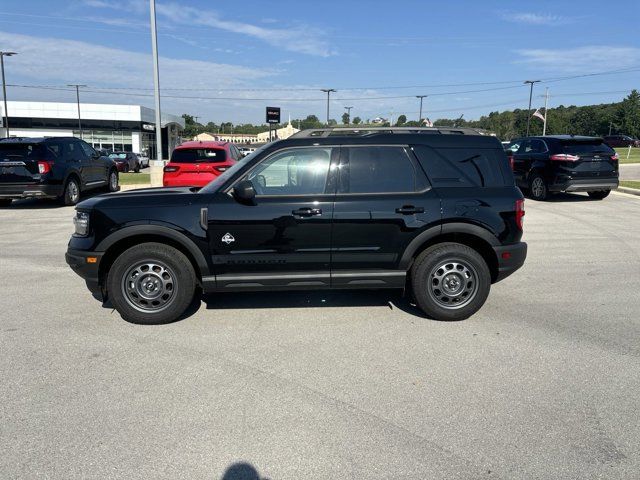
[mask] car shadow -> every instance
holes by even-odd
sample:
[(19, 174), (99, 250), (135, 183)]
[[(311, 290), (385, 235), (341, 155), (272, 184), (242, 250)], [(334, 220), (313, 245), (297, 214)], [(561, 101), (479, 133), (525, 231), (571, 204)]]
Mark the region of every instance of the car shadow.
[[(557, 193), (549, 195), (544, 202), (551, 203), (569, 203), (574, 202), (595, 201), (599, 201), (590, 197), (585, 193)], [(534, 200), (529, 197), (525, 197), (528, 201), (537, 202)]]

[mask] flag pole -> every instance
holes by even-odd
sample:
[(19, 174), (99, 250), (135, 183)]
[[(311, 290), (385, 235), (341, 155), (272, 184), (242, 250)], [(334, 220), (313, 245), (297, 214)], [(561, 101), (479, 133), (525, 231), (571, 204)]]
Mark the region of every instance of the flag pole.
[(548, 111), (547, 107), (548, 103), (549, 94), (548, 93), (549, 88), (547, 86), (545, 89), (545, 107), (544, 105), (545, 110), (543, 126), (543, 136), (547, 135), (546, 134), (547, 119)]

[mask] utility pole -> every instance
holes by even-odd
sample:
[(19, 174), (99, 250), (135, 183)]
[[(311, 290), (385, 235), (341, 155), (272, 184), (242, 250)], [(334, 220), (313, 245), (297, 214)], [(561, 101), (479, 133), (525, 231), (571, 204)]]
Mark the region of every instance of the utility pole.
[(80, 99), (79, 94), (79, 89), (82, 87), (87, 87), (87, 85), (79, 84), (67, 84), (67, 86), (71, 87), (75, 87), (76, 93), (77, 106), (78, 122), (78, 127), (80, 134), (80, 138), (84, 137), (83, 136), (83, 133), (81, 121)]
[(337, 90), (330, 88), (326, 89), (321, 89), (321, 91), (327, 93), (327, 105), (326, 120), (327, 126), (329, 126), (330, 104), (330, 93), (332, 92), (336, 92)]
[(8, 52), (0, 51), (0, 64), (2, 76), (3, 99), (4, 105), (4, 125), (7, 139), (9, 136), (9, 128), (8, 111), (7, 102), (6, 85), (4, 67), (4, 58), (5, 56), (9, 57), (18, 54), (15, 52)]
[(530, 127), (531, 113), (531, 107), (532, 97), (533, 85), (540, 82), (540, 80), (528, 80), (523, 83), (526, 84), (530, 84), (530, 93), (528, 110), (527, 125), (526, 132), (526, 136), (529, 136)]
[(150, 12), (151, 32), (152, 50), (153, 64), (154, 86), (155, 112), (156, 136), (156, 148), (157, 152), (156, 159), (159, 163), (162, 161), (162, 143), (161, 118), (160, 87), (157, 36), (156, 13), (155, 0), (150, 0)]
[(543, 127), (543, 136), (547, 135), (546, 134), (547, 121), (548, 111), (548, 103), (549, 95), (548, 91), (549, 89), (547, 86), (545, 89), (545, 103), (544, 110), (545, 108)]
[(612, 128), (612, 121), (610, 121), (609, 127), (609, 131), (608, 135), (611, 136)]
[(420, 101), (419, 114), (418, 122), (421, 123), (422, 121), (423, 100), (423, 99), (429, 96), (427, 95), (416, 95), (416, 99), (417, 97)]
[(348, 120), (348, 125), (350, 125), (350, 112), (353, 107), (354, 106), (344, 106), (345, 110), (347, 110)]

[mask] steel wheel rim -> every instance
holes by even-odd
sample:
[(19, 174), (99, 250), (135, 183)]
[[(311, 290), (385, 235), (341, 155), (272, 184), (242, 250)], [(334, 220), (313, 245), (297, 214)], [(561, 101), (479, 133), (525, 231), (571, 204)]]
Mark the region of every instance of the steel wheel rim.
[(459, 259), (449, 259), (439, 263), (431, 271), (428, 278), (429, 284), (427, 288), (430, 296), (440, 307), (451, 310), (459, 309), (469, 304), (476, 296), (479, 288), (478, 281), (478, 275), (474, 267), (468, 263)]
[(535, 177), (532, 183), (532, 191), (535, 197), (540, 197), (543, 195), (544, 191), (544, 184), (543, 180), (539, 177)]
[(111, 189), (115, 190), (117, 187), (118, 181), (117, 176), (115, 172), (112, 172), (110, 175), (110, 185)]
[(77, 185), (74, 181), (70, 181), (68, 187), (68, 193), (70, 201), (74, 203), (78, 200), (79, 194), (79, 190)]
[(178, 287), (175, 276), (171, 270), (161, 262), (154, 260), (146, 260), (138, 263), (128, 269), (122, 279), (121, 290), (128, 304), (137, 310), (146, 313), (154, 313), (162, 311), (169, 307), (176, 296), (176, 292)]

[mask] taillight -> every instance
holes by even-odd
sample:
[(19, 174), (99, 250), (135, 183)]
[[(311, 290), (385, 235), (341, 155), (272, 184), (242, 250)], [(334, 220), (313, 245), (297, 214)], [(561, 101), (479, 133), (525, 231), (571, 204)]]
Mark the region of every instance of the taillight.
[(52, 162), (48, 161), (38, 161), (38, 170), (39, 174), (45, 174), (50, 172), (52, 168)]
[(615, 154), (610, 157), (611, 160), (617, 162), (618, 162), (619, 158), (618, 153), (617, 155), (617, 151)]
[(175, 172), (179, 170), (179, 167), (177, 166), (165, 166), (163, 169), (164, 172), (168, 173)]
[(514, 156), (512, 155), (511, 154), (508, 158), (509, 164), (512, 171), (514, 170)]
[(550, 156), (550, 160), (555, 161), (565, 161), (572, 162), (577, 161), (581, 158), (580, 157), (576, 155), (564, 154), (557, 154)]
[(525, 214), (524, 205), (524, 199), (520, 199), (515, 201), (515, 212), (516, 224), (518, 228), (522, 231), (523, 231), (523, 218)]

